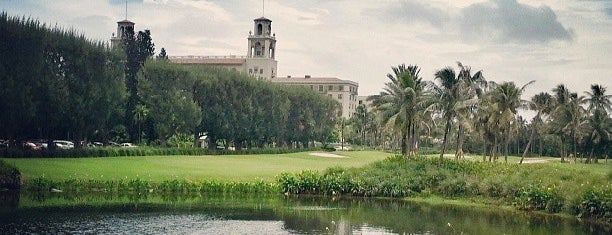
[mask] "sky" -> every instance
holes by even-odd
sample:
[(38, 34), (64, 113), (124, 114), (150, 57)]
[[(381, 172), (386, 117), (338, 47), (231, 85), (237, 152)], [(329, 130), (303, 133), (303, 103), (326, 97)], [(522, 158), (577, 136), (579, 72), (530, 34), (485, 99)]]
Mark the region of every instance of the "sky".
[[(449, 66), (457, 70), (457, 62), (470, 66), (473, 72), (482, 71), (485, 79), (499, 83), (511, 80), (520, 87), (532, 80), (536, 82), (526, 88), (522, 98), (527, 100), (539, 92), (550, 92), (559, 84), (564, 84), (572, 91), (584, 95), (594, 83), (607, 87), (607, 94), (612, 93), (612, 0), (407, 0), (403, 1), (341, 0), (228, 0), (127, 0), (127, 19), (136, 23), (136, 30), (150, 29), (157, 52), (163, 47), (170, 56), (195, 55), (246, 55), (248, 32), (253, 30), (253, 20), (262, 16), (272, 20), (272, 30), (277, 40), (276, 58), (279, 76), (293, 76), (334, 77), (359, 82), (359, 95), (372, 95), (381, 92), (392, 67), (403, 63), (417, 65), (421, 68), (420, 74), (424, 80), (433, 80), (436, 71)], [(92, 40), (108, 41), (116, 29), (116, 22), (126, 18), (125, 0), (0, 0), (0, 9), (10, 15), (30, 17), (52, 26), (76, 30)]]

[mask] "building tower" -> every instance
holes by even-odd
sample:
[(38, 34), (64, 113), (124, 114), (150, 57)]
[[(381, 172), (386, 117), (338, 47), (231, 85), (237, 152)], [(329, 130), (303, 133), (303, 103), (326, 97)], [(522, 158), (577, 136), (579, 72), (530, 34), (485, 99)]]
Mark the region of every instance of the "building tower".
[(253, 31), (249, 33), (248, 40), (248, 49), (246, 61), (246, 69), (248, 74), (264, 79), (269, 80), (275, 78), (277, 73), (277, 62), (275, 59), (275, 53), (276, 43), (275, 34), (272, 34), (271, 25), (272, 21), (264, 17), (262, 17), (254, 20), (254, 27)]
[(111, 47), (116, 48), (114, 47), (119, 47), (121, 46), (125, 31), (129, 31), (127, 30), (133, 31), (135, 23), (132, 22), (126, 19), (121, 21), (117, 22), (117, 32), (115, 36), (114, 32), (111, 38)]

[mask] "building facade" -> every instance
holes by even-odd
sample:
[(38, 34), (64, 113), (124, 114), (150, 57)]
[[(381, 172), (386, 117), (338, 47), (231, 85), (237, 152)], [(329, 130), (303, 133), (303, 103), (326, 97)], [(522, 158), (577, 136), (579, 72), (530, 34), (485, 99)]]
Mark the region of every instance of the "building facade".
[(173, 56), (169, 57), (170, 61), (174, 63), (190, 65), (203, 65), (223, 68), (235, 70), (255, 77), (262, 80), (271, 80), (277, 76), (277, 62), (275, 58), (276, 40), (271, 27), (272, 21), (264, 17), (261, 17), (254, 20), (254, 26), (253, 31), (249, 31), (247, 56), (237, 56), (233, 55), (225, 56)]
[(352, 117), (358, 105), (358, 83), (348, 80), (344, 80), (332, 77), (312, 77), (307, 75), (303, 77), (293, 77), (289, 76), (281, 78), (277, 78), (270, 80), (274, 83), (297, 86), (302, 86), (334, 99), (338, 101), (341, 105), (341, 117), (348, 119)]

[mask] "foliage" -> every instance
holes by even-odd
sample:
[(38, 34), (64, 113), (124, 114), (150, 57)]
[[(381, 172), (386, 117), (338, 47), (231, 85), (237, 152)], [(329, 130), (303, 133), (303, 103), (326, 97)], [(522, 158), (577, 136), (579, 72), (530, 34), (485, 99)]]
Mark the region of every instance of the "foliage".
[(141, 76), (139, 76), (138, 84), (142, 101), (149, 111), (148, 117), (151, 119), (156, 135), (163, 144), (172, 136), (181, 133), (190, 133), (199, 125), (201, 112), (200, 108), (194, 101), (193, 92), (194, 80), (190, 73), (183, 68), (171, 64), (166, 61), (150, 60), (142, 70)]
[(595, 187), (589, 188), (583, 192), (576, 205), (574, 213), (578, 215), (578, 217), (599, 219), (608, 223), (612, 223), (612, 188), (608, 186), (602, 187)]
[(313, 91), (300, 87), (285, 86), (257, 80), (234, 71), (209, 68), (189, 68), (196, 80), (194, 88), (194, 98), (201, 108), (202, 116), (202, 123), (197, 129), (197, 133), (206, 133), (209, 141), (209, 148), (215, 148), (217, 140), (222, 139), (232, 143), (238, 151), (244, 147), (285, 146), (301, 146), (308, 147), (310, 142), (316, 140), (324, 142), (333, 130), (339, 104), (331, 98), (321, 96)]
[(109, 50), (105, 44), (88, 40), (72, 31), (66, 31), (58, 28), (50, 29), (34, 20), (10, 17), (5, 13), (0, 13), (0, 50), (4, 56), (0, 60), (0, 110), (12, 110), (0, 114), (0, 136), (11, 139), (21, 140), (35, 136), (50, 139), (62, 138), (70, 135), (77, 139), (83, 139), (98, 133), (104, 138), (111, 128), (120, 121), (116, 118), (123, 103), (125, 93), (122, 82), (122, 69), (120, 65), (121, 57), (115, 52)]
[(536, 210), (550, 213), (565, 212), (596, 219), (609, 219), (612, 212), (610, 201), (612, 194), (607, 176), (601, 174), (597, 175), (582, 171), (564, 169), (560, 170), (554, 165), (514, 165), (483, 162), (443, 160), (419, 157), (410, 159), (397, 156), (364, 167), (347, 169), (339, 168), (332, 168), (323, 173), (308, 171), (296, 174), (286, 173), (277, 178), (281, 190), (286, 193), (299, 194), (315, 194), (387, 197), (427, 196), (432, 194), (447, 197), (483, 197), (507, 202), (522, 210)]
[(555, 188), (546, 187), (539, 185), (527, 185), (519, 190), (518, 195), (516, 196), (514, 204), (518, 209), (531, 211), (532, 210), (544, 210), (548, 212), (553, 213), (559, 212), (562, 208), (563, 204), (563, 199), (560, 195)]
[(38, 177), (25, 182), (24, 189), (30, 191), (48, 191), (50, 188), (59, 189), (65, 192), (115, 192), (126, 193), (130, 192), (147, 193), (243, 193), (270, 193), (279, 192), (275, 184), (267, 183), (262, 181), (252, 182), (228, 182), (204, 180), (202, 181), (190, 181), (182, 179), (165, 180), (161, 182), (156, 182), (144, 180), (139, 178), (131, 179), (107, 180), (93, 180), (71, 179), (60, 181), (56, 181), (42, 177)]
[(10, 165), (4, 161), (0, 160), (0, 190), (9, 189), (20, 189), (21, 175), (18, 169), (14, 166)]

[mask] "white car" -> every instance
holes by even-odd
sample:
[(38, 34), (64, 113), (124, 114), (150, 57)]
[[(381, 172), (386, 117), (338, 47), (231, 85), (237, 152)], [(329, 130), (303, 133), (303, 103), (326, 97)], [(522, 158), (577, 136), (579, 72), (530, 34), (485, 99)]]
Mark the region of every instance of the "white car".
[(54, 140), (53, 142), (56, 146), (57, 148), (64, 149), (73, 149), (74, 147), (74, 143), (70, 141), (62, 140)]
[(119, 145), (121, 146), (119, 147), (129, 147), (127, 148), (133, 147), (137, 147), (137, 146), (131, 143), (123, 143)]

